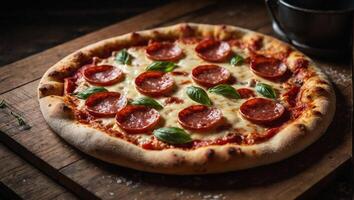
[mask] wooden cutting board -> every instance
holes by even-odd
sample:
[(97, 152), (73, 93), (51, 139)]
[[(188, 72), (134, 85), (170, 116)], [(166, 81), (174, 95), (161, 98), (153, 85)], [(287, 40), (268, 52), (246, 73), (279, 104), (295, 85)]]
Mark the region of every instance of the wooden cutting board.
[(33, 127), (29, 130), (20, 130), (14, 118), (4, 109), (0, 109), (0, 141), (58, 183), (62, 185), (81, 198), (86, 199), (212, 199), (292, 199), (309, 197), (345, 163), (351, 158), (352, 146), (352, 132), (350, 124), (352, 112), (352, 85), (351, 76), (352, 58), (346, 58), (335, 61), (315, 60), (324, 71), (330, 76), (335, 88), (337, 99), (337, 111), (333, 122), (325, 135), (317, 142), (297, 155), (278, 163), (253, 169), (236, 172), (213, 175), (195, 176), (171, 176), (147, 173), (137, 171), (108, 164), (85, 155), (73, 147), (67, 144), (48, 128), (40, 112), (36, 98), (36, 89), (40, 78), (47, 69), (66, 55), (84, 46), (103, 39), (133, 31), (183, 22), (192, 22), (214, 24), (230, 24), (272, 35), (271, 23), (262, 1), (218, 1), (207, 0), (190, 3), (178, 1), (105, 28), (6, 66), (0, 68), (0, 100), (3, 99), (10, 105), (10, 109), (20, 112), (28, 123)]

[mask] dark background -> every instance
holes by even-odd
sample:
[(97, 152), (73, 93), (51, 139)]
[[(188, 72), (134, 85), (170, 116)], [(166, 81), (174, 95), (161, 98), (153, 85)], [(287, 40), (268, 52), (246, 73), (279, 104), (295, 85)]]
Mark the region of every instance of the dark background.
[[(80, 36), (143, 12), (172, 1), (173, 0), (165, 0), (143, 1), (134, 0), (104, 1), (91, 0), (67, 1), (56, 1), (28, 1), (24, 2), (18, 1), (3, 3), (0, 7), (0, 66), (2, 66), (42, 51)], [(316, 199), (325, 199), (347, 200), (352, 199), (352, 165), (348, 164), (337, 174), (335, 179), (328, 184), (324, 189), (320, 191)], [(248, 3), (243, 1), (239, 3)]]

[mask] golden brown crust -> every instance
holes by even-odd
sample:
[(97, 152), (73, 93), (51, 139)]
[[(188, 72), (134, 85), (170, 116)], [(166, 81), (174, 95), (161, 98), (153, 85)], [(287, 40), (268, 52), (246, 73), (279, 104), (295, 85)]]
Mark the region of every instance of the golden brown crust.
[(52, 129), (68, 142), (82, 151), (95, 157), (111, 163), (144, 171), (171, 174), (196, 174), (215, 173), (243, 169), (280, 161), (304, 149), (316, 140), (325, 132), (333, 117), (335, 110), (335, 94), (328, 79), (314, 64), (310, 59), (296, 51), (292, 51), (287, 59), (290, 70), (295, 70), (295, 60), (301, 57), (310, 61), (309, 67), (314, 70), (315, 75), (307, 80), (301, 88), (301, 102), (312, 101), (312, 107), (270, 139), (258, 144), (244, 146), (233, 144), (201, 147), (194, 150), (168, 149), (159, 151), (153, 150), (146, 150), (119, 138), (110, 136), (101, 131), (74, 121), (71, 110), (65, 105), (62, 97), (63, 89), (63, 78), (67, 77), (84, 64), (90, 62), (94, 56), (101, 57), (108, 56), (110, 52), (132, 45), (144, 43), (151, 39), (172, 38), (187, 36), (211, 36), (221, 39), (256, 37), (262, 37), (264, 41), (270, 48), (279, 49), (278, 47), (291, 48), (284, 43), (268, 36), (231, 26), (194, 24), (190, 23), (127, 34), (102, 41), (86, 47), (68, 56), (52, 67), (45, 73), (40, 82), (38, 92), (40, 107), (45, 119)]

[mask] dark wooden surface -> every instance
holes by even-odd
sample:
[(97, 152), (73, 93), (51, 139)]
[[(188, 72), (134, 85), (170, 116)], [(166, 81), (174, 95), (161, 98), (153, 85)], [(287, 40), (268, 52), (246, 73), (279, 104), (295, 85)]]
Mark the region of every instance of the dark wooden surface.
[[(25, 199), (41, 200), (50, 199), (65, 199), (72, 200), (77, 199), (73, 194), (63, 187), (59, 185), (35, 168), (12, 152), (6, 147), (0, 144), (0, 156), (1, 160), (0, 165), (0, 181), (13, 191), (18, 197)], [(8, 199), (13, 199), (17, 197), (12, 197)], [(1, 196), (0, 194), (0, 199), (2, 199)]]
[[(148, 12), (95, 32), (30, 57), (0, 68), (0, 99), (4, 99), (22, 113), (33, 129), (27, 131), (20, 131), (13, 118), (6, 112), (0, 112), (0, 141), (7, 145), (12, 150), (43, 172), (75, 194), (87, 199), (101, 198), (106, 199), (120, 198), (157, 199), (260, 199), (285, 199), (313, 197), (313, 194), (335, 175), (337, 170), (346, 164), (351, 156), (351, 128), (349, 123), (352, 110), (351, 58), (347, 58), (343, 61), (332, 61), (316, 60), (331, 78), (335, 85), (338, 102), (335, 121), (331, 126), (326, 135), (305, 151), (285, 161), (269, 166), (238, 172), (215, 175), (180, 177), (149, 174), (110, 165), (84, 155), (67, 144), (49, 130), (40, 113), (36, 99), (36, 88), (40, 77), (48, 67), (69, 53), (90, 43), (127, 32), (188, 21), (203, 23), (236, 25), (268, 34), (272, 34), (270, 22), (263, 4), (261, 1), (221, 2), (217, 4), (211, 1), (197, 1), (190, 4), (176, 2)], [(330, 199), (331, 195), (321, 195), (320, 199)], [(341, 177), (347, 177), (346, 173), (341, 173)], [(334, 197), (341, 197), (340, 193)], [(344, 199), (349, 196), (343, 195)]]

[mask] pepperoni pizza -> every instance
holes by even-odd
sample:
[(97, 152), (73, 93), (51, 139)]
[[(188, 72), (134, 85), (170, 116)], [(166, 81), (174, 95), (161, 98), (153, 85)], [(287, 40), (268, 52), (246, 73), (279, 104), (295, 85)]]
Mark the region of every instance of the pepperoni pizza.
[(216, 173), (249, 168), (282, 160), (302, 150), (316, 140), (324, 133), (331, 121), (335, 110), (335, 95), (329, 80), (309, 58), (288, 45), (271, 37), (237, 27), (222, 25), (208, 25), (188, 23), (132, 33), (104, 40), (81, 49), (68, 56), (50, 68), (44, 75), (40, 82), (38, 92), (40, 107), (45, 119), (52, 129), (68, 142), (87, 154), (111, 163), (144, 171), (173, 174), (193, 174)]

